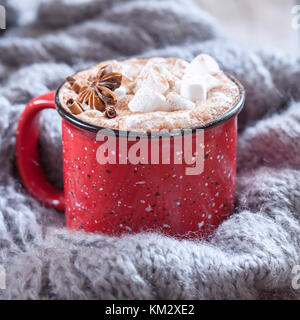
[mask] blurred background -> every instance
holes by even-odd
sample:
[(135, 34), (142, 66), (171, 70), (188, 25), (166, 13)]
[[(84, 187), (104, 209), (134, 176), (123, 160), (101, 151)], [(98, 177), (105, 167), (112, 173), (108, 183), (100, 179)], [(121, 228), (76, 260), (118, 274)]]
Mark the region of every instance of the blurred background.
[[(295, 14), (292, 14), (292, 9), (296, 4), (300, 5), (300, 0), (206, 0), (192, 0), (201, 8), (207, 11), (217, 18), (224, 30), (231, 38), (241, 43), (257, 47), (274, 47), (283, 51), (295, 55), (299, 50), (299, 43), (297, 35), (300, 31), (292, 28), (292, 20)], [(16, 4), (18, 7), (33, 8), (42, 0), (9, 0), (12, 4)], [(25, 15), (21, 18), (24, 22), (31, 19), (30, 10), (24, 10)], [(73, 0), (84, 3), (85, 0)]]
[(206, 0), (194, 0), (198, 5), (216, 17), (221, 25), (231, 38), (241, 43), (259, 47), (275, 47), (285, 52), (296, 54), (299, 47), (298, 38), (299, 30), (292, 29), (292, 20), (295, 14), (292, 14), (292, 9), (295, 5), (300, 4), (300, 1), (294, 0)]

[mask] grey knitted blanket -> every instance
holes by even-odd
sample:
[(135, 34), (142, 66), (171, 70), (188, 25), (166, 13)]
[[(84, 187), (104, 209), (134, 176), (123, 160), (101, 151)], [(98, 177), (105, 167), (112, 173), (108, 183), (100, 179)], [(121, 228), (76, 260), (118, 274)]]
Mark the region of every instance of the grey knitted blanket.
[[(293, 267), (300, 264), (300, 105), (300, 61), (274, 51), (252, 50), (232, 42), (222, 31), (214, 19), (187, 0), (133, 1), (109, 0), (95, 1), (47, 0), (49, 1), (30, 1), (30, 11), (23, 5), (29, 1), (14, 1), (19, 7), (13, 8), (6, 3), (8, 23), (6, 32), (0, 31), (0, 264), (6, 271), (6, 289), (0, 290), (0, 298), (9, 299), (225, 299), (299, 298), (300, 292), (292, 288)], [(63, 215), (42, 205), (30, 196), (21, 185), (15, 166), (14, 152), (16, 123), (27, 101), (54, 88), (68, 75), (105, 59), (129, 56), (177, 56), (190, 60), (201, 52), (211, 54), (225, 70), (235, 75), (244, 85), (247, 91), (247, 103), (239, 119), (240, 131), (238, 146), (238, 174), (235, 213), (219, 227), (209, 240), (181, 241), (152, 233), (123, 236), (119, 238), (65, 230)], [(57, 185), (61, 185), (60, 117), (53, 111), (43, 113), (40, 140), (40, 147), (49, 178)]]

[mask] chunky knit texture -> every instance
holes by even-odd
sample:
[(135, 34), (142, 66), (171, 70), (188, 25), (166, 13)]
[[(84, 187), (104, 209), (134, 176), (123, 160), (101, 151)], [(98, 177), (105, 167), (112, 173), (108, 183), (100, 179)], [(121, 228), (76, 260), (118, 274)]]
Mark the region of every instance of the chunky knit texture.
[[(6, 290), (0, 290), (0, 297), (7, 299), (149, 299), (222, 299), (299, 298), (300, 293), (291, 289), (292, 267), (300, 262), (300, 103), (300, 64), (299, 60), (271, 51), (252, 50), (233, 43), (224, 35), (213, 18), (201, 11), (187, 0), (164, 1), (132, 0), (87, 0), (83, 1), (49, 0), (32, 5), (30, 13), (21, 7), (16, 9), (8, 8), (9, 27), (6, 32), (0, 31), (0, 263), (7, 271)], [(29, 100), (56, 87), (68, 75), (105, 59), (133, 56), (178, 56), (189, 60), (201, 52), (212, 54), (223, 68), (239, 78), (247, 90), (247, 101), (239, 121), (238, 171), (235, 213), (217, 229), (209, 241), (181, 241), (154, 233), (131, 235), (118, 238), (65, 230), (63, 215), (42, 205), (30, 196), (22, 186), (15, 168), (14, 152), (16, 124), (20, 114)], [(60, 124), (59, 116), (53, 111), (43, 113), (40, 140), (41, 152), (49, 178), (57, 185), (61, 185), (61, 167)], [(30, 14), (34, 16), (34, 21), (28, 23)]]

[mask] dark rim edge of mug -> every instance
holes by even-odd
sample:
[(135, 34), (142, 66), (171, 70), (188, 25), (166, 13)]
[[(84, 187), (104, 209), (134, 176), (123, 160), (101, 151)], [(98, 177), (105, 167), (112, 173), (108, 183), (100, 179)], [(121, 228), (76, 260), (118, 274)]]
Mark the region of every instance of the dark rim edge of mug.
[[(55, 96), (55, 103), (56, 109), (62, 118), (78, 128), (92, 132), (97, 133), (101, 130), (109, 130), (113, 131), (115, 136), (120, 137), (128, 137), (129, 134), (140, 137), (149, 138), (153, 138), (157, 137), (162, 138), (165, 136), (170, 138), (170, 133), (166, 132), (155, 131), (145, 132), (125, 131), (111, 128), (98, 126), (90, 124), (79, 119), (74, 116), (65, 109), (62, 105), (59, 99), (59, 93), (61, 88), (65, 83), (65, 81), (60, 85), (56, 91)], [(238, 87), (240, 91), (240, 95), (238, 100), (235, 105), (221, 116), (209, 122), (204, 125), (190, 128), (180, 129), (174, 129), (171, 136), (180, 136), (184, 135), (185, 130), (191, 130), (192, 134), (199, 130), (207, 130), (217, 126), (225, 122), (233, 117), (239, 113), (243, 107), (245, 100), (245, 90), (241, 83), (233, 76), (227, 73), (226, 74)]]

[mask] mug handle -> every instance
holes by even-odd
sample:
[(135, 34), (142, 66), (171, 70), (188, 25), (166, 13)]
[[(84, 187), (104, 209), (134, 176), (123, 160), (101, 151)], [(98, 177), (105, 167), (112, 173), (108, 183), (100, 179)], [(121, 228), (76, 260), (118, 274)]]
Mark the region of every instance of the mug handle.
[(38, 151), (39, 120), (40, 112), (45, 109), (55, 109), (54, 96), (55, 98), (55, 91), (50, 92), (32, 100), (26, 106), (19, 119), (16, 134), (16, 161), (18, 170), (23, 184), (31, 195), (46, 205), (64, 212), (65, 206), (64, 194), (63, 191), (54, 187), (47, 179), (42, 168)]

